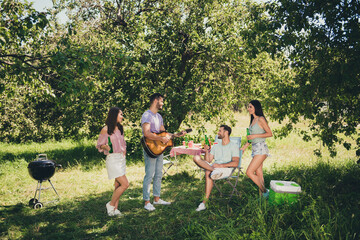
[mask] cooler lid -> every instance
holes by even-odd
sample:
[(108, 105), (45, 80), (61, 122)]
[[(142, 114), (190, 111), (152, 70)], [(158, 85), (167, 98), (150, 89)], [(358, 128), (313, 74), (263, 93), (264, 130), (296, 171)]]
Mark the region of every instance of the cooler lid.
[(285, 181), (275, 180), (271, 180), (270, 183), (270, 188), (274, 191), (280, 193), (301, 193), (301, 186), (295, 182), (291, 181)]

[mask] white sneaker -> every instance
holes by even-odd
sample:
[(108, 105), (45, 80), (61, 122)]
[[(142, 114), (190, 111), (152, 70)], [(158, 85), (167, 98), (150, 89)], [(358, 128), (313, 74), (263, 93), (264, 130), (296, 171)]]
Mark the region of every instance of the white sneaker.
[(108, 216), (114, 216), (115, 214), (115, 207), (110, 205), (110, 203), (109, 201), (106, 205), (107, 212)]
[(119, 216), (119, 217), (124, 215), (117, 209), (115, 209), (114, 212), (114, 216)]
[(196, 210), (197, 211), (201, 211), (206, 209), (206, 207), (204, 203), (202, 201), (202, 204), (201, 202)]
[(155, 209), (155, 208), (150, 202), (148, 203), (143, 207), (147, 210), (150, 211), (154, 211)]
[(158, 202), (155, 202), (154, 200), (153, 204), (156, 205), (170, 205), (171, 203), (172, 202), (167, 202), (161, 199), (159, 199)]

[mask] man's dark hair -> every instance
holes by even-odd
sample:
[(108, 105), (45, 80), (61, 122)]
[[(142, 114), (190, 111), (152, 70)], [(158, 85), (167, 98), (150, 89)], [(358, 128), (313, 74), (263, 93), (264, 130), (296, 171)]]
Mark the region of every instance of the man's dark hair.
[(230, 136), (232, 131), (231, 127), (230, 127), (226, 125), (222, 125), (219, 127), (223, 127), (224, 129), (224, 130), (228, 131), (228, 135)]
[(150, 106), (154, 101), (156, 99), (163, 98), (165, 97), (161, 94), (159, 93), (155, 93), (151, 95), (150, 98)]

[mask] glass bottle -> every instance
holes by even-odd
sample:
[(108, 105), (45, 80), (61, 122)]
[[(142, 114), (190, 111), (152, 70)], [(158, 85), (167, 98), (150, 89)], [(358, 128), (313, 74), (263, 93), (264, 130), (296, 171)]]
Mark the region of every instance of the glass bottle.
[(112, 143), (110, 139), (110, 136), (108, 136), (108, 144), (110, 148), (109, 153), (113, 153), (113, 148)]
[(209, 146), (211, 149), (211, 146), (208, 138), (206, 134), (205, 137), (205, 144)]
[[(246, 130), (247, 130), (247, 136), (251, 135), (250, 134), (250, 131), (248, 127)], [(251, 143), (253, 141), (249, 140), (248, 139), (248, 143)]]

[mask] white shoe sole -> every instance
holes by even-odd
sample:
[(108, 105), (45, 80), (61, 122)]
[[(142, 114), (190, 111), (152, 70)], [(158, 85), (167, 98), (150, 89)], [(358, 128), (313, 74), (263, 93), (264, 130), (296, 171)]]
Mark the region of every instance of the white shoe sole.
[(162, 203), (153, 202), (153, 205), (171, 205), (171, 203), (170, 202)]

